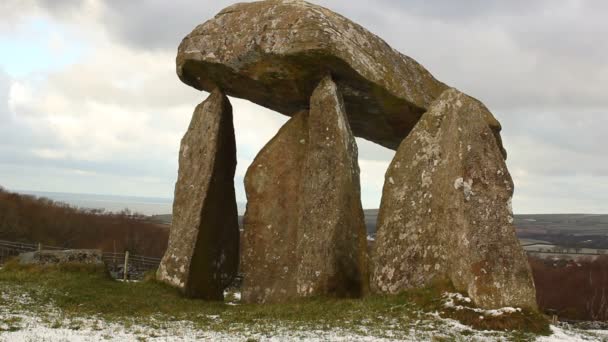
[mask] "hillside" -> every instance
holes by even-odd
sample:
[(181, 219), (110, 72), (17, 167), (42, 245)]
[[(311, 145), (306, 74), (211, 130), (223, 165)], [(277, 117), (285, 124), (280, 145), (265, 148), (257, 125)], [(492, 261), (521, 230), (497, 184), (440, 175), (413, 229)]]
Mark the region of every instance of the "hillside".
[(515, 225), (524, 232), (530, 233), (535, 232), (549, 234), (565, 234), (588, 235), (604, 235), (608, 233), (608, 215), (578, 214), (542, 214), (538, 215), (515, 215)]
[[(362, 299), (340, 299), (320, 298), (296, 301), (292, 303), (257, 305), (241, 305), (239, 292), (227, 291), (225, 302), (207, 302), (185, 298), (171, 288), (151, 280), (135, 283), (117, 282), (107, 277), (103, 270), (92, 267), (41, 268), (34, 266), (22, 266), (12, 263), (0, 270), (0, 340), (19, 340), (25, 336), (29, 340), (62, 340), (67, 337), (86, 341), (109, 340), (125, 341), (142, 340), (176, 341), (180, 340), (275, 341), (295, 339), (313, 341), (327, 340), (336, 341), (459, 340), (472, 337), (482, 340), (534, 340), (540, 335), (551, 333), (546, 320), (537, 314), (510, 310), (479, 310), (462, 304), (453, 296), (445, 294), (449, 287), (442, 287), (405, 293), (395, 297), (373, 296)], [(518, 331), (504, 331), (507, 326)], [(565, 330), (554, 327), (561, 334)]]
[(12, 193), (0, 188), (0, 240), (40, 243), (45, 245), (69, 248), (94, 248), (109, 252), (121, 252), (128, 250), (133, 254), (138, 254), (155, 257), (162, 257), (165, 249), (168, 237), (168, 226), (151, 221), (146, 217), (126, 211), (118, 213), (111, 213), (100, 210), (83, 209), (70, 206), (64, 203), (52, 201), (50, 199)]
[(515, 216), (515, 224), (517, 228), (518, 237), (533, 240), (538, 240), (569, 248), (604, 249), (608, 248), (608, 215), (568, 214), (547, 214), (545, 215), (519, 215)]
[[(516, 228), (517, 234), (520, 239), (537, 240), (572, 247), (599, 248), (608, 248), (608, 215), (572, 214), (536, 214), (534, 215), (515, 215), (514, 220), (514, 224)], [(378, 209), (364, 209), (366, 226), (368, 235), (374, 236), (376, 231), (376, 224), (378, 213)], [(170, 213), (165, 215), (157, 215), (152, 217), (153, 221), (163, 224), (170, 224), (171, 218)], [(239, 216), (239, 221), (242, 227), (243, 216)]]
[(237, 289), (227, 290), (225, 301), (212, 303), (185, 298), (172, 288), (150, 280), (139, 282), (119, 282), (111, 279), (101, 270), (91, 267), (40, 268), (35, 266), (21, 266), (12, 263), (0, 270), (0, 341), (48, 341), (63, 340), (96, 341), (104, 340), (115, 341), (282, 341), (287, 340), (320, 341), (530, 341), (548, 342), (568, 340), (583, 341), (606, 340), (608, 331), (601, 330), (602, 324), (587, 326), (561, 323), (549, 326), (545, 320), (537, 315), (523, 312), (510, 308), (495, 310), (480, 310), (467, 304), (466, 298), (450, 292), (444, 285), (422, 290), (414, 290), (390, 297), (370, 296), (359, 300), (320, 298), (310, 299), (281, 304), (245, 305), (240, 302), (240, 294)]

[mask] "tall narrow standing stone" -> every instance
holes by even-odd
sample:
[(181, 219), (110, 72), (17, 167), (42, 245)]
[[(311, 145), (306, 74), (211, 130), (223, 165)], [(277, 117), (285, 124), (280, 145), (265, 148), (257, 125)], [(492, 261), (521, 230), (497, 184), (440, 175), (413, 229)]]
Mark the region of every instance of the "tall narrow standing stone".
[(238, 266), (239, 231), (238, 226), (238, 217), (234, 187), (234, 175), (236, 167), (236, 148), (232, 116), (232, 108), (226, 96), (217, 89), (207, 99), (196, 108), (189, 127), (181, 142), (178, 178), (175, 188), (172, 223), (168, 248), (159, 267), (158, 279), (181, 289), (187, 296), (212, 300), (223, 300), (223, 291), (235, 276)]
[(444, 92), (430, 107), (407, 138), (403, 141), (387, 171), (378, 221), (378, 228), (373, 258), (372, 288), (379, 293), (396, 293), (406, 289), (430, 285), (435, 280), (446, 279), (451, 281), (458, 291), (466, 292), (479, 307), (490, 308), (510, 306), (536, 308), (535, 289), (526, 256), (515, 235), (511, 205), (513, 182), (507, 170), (496, 133), (486, 123), (494, 119), (486, 107), (478, 101), (453, 89)]
[(342, 296), (359, 296), (367, 290), (366, 236), (360, 197), (359, 173), (356, 144), (349, 127), (341, 98), (331, 78), (327, 77), (319, 85), (312, 95), (309, 112), (303, 111), (294, 115), (258, 155), (248, 170), (245, 180), (248, 204), (244, 222), (244, 247), (242, 267), (244, 273), (243, 298), (244, 302), (281, 302), (292, 298), (319, 295)]
[(308, 112), (303, 111), (294, 115), (259, 153), (247, 171), (245, 178), (245, 188), (248, 200), (244, 221), (243, 250), (241, 268), (244, 275), (242, 291), (242, 301), (253, 303), (282, 302), (297, 297), (296, 286), (297, 257), (296, 253), (298, 222), (298, 201), (300, 197), (303, 164), (308, 144)]
[(309, 140), (301, 182), (301, 197), (299, 201), (299, 212), (297, 248), (298, 254), (297, 291), (300, 296), (331, 295), (354, 297), (360, 296), (367, 292), (368, 286), (366, 232), (360, 194), (360, 175), (357, 146), (349, 125), (342, 98), (335, 84), (330, 77), (325, 77), (312, 94), (308, 124)]

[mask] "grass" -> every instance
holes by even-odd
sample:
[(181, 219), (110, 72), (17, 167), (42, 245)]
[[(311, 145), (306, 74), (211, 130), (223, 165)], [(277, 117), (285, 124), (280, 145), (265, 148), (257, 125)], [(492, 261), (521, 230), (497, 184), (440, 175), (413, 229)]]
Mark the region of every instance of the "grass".
[(466, 309), (458, 309), (445, 307), (442, 298), (442, 294), (456, 292), (451, 283), (443, 281), (423, 289), (411, 290), (402, 294), (408, 302), (413, 303), (427, 311), (436, 311), (440, 313), (441, 317), (454, 319), (463, 324), (479, 330), (516, 331), (523, 334), (530, 333), (541, 335), (549, 335), (551, 332), (549, 327), (549, 323), (546, 317), (540, 313), (527, 310), (523, 310), (518, 312), (496, 316), (488, 315), (484, 315), (470, 309), (475, 309), (474, 304), (463, 302), (458, 304)]
[(19, 324), (22, 320), (22, 318), (18, 317), (8, 317), (10, 318), (0, 320), (0, 332), (7, 331), (15, 331), (19, 330)]
[[(322, 330), (341, 329), (359, 334), (386, 337), (408, 336), (412, 330), (432, 333), (446, 323), (430, 313), (435, 313), (444, 318), (453, 318), (471, 327), (461, 331), (460, 339), (476, 333), (475, 328), (504, 331), (517, 330), (509, 333), (510, 338), (517, 340), (529, 340), (540, 334), (550, 333), (547, 320), (539, 314), (526, 312), (515, 315), (479, 319), (479, 314), (472, 315), (465, 310), (452, 310), (444, 308), (441, 296), (443, 292), (454, 292), (449, 284), (438, 284), (430, 288), (406, 292), (395, 296), (372, 296), (361, 299), (347, 299), (313, 298), (285, 304), (249, 305), (232, 305), (222, 302), (207, 302), (185, 298), (175, 289), (150, 279), (135, 283), (124, 283), (112, 280), (103, 268), (92, 266), (67, 265), (59, 266), (25, 266), (11, 261), (0, 272), (0, 289), (10, 289), (27, 295), (41, 308), (51, 304), (72, 320), (70, 324), (77, 330), (79, 317), (97, 317), (106, 321), (124, 324), (141, 324), (161, 329), (170, 322), (188, 321), (198, 328), (229, 333), (253, 326), (260, 333), (272, 336), (278, 325), (285, 329), (308, 330)], [(452, 340), (454, 336), (438, 334), (437, 340)], [(51, 320), (50, 325), (62, 325)], [(4, 322), (5, 327), (15, 325)], [(234, 299), (230, 293), (227, 298)]]

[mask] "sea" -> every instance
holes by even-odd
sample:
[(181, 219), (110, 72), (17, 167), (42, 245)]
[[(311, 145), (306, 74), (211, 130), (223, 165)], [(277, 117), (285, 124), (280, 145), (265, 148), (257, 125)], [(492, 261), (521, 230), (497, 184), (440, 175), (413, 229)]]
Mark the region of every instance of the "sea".
[[(151, 197), (147, 197), (120, 195), (90, 194), (76, 193), (51, 192), (35, 191), (17, 190), (13, 192), (29, 195), (37, 197), (44, 197), (59, 202), (66, 203), (74, 207), (93, 209), (103, 209), (109, 212), (119, 212), (127, 208), (132, 212), (142, 214), (147, 216), (172, 214), (172, 210), (173, 198)], [(244, 214), (246, 204), (240, 202), (236, 204), (240, 215)]]
[(125, 209), (141, 214), (150, 216), (157, 215), (171, 214), (173, 198), (147, 197), (128, 196), (116, 195), (89, 194), (73, 193), (52, 192), (32, 191), (14, 191), (23, 194), (48, 198), (55, 201), (65, 203), (75, 207), (91, 209), (103, 209), (110, 212), (119, 212)]

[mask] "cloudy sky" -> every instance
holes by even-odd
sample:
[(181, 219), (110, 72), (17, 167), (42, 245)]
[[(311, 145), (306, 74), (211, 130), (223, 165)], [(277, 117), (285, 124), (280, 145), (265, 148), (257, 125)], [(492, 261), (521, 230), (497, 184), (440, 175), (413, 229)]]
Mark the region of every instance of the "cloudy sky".
[[(172, 197), (177, 171), (177, 150), (195, 106), (207, 96), (181, 83), (175, 74), (174, 60), (178, 44), (189, 31), (233, 2), (225, 0), (1, 0), (0, 5), (0, 185), (8, 189), (165, 197)], [(563, 212), (608, 213), (608, 43), (608, 1), (545, 0), (527, 1), (376, 0), (371, 7), (367, 1), (313, 0), (358, 22), (386, 40), (389, 44), (423, 64), (439, 79), (483, 101), (503, 124), (503, 138), (509, 153), (508, 165), (516, 183), (515, 213), (550, 213)], [(242, 184), (244, 172), (262, 146), (274, 135), (287, 118), (243, 100), (233, 99), (238, 148), (237, 193), (239, 201), (246, 201)], [(359, 139), (363, 207), (375, 208), (379, 203), (385, 170), (394, 152)]]

